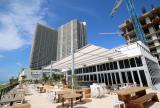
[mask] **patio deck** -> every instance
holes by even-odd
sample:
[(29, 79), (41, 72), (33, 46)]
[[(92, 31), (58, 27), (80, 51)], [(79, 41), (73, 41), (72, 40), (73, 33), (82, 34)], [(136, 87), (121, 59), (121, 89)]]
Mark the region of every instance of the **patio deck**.
[[(57, 106), (61, 106), (63, 104), (61, 103), (52, 103), (52, 102), (48, 100), (47, 95), (47, 93), (39, 93), (30, 87), (29, 88), (29, 89), (32, 95), (29, 95), (24, 98), (30, 103), (32, 108), (60, 108)], [(87, 100), (85, 101), (90, 100), (92, 101), (87, 102), (84, 104), (78, 104), (73, 107), (77, 108), (96, 108), (100, 107), (102, 108), (106, 108), (107, 105), (107, 108), (113, 108), (112, 105), (112, 98), (114, 98), (114, 95), (106, 95), (105, 97), (96, 99), (85, 99)]]
[[(29, 95), (24, 98), (30, 103), (32, 108), (63, 108), (61, 107), (62, 103), (52, 103), (52, 102), (48, 100), (47, 95), (47, 93), (39, 93), (35, 90), (33, 88), (29, 87), (29, 89), (32, 95)], [(87, 100), (91, 100), (92, 101), (87, 102), (84, 104), (77, 104), (73, 107), (76, 108), (98, 108), (98, 107), (102, 108), (106, 108), (107, 105), (107, 108), (113, 108), (112, 105), (112, 99), (116, 98), (115, 97), (115, 95), (113, 95), (107, 94), (105, 97), (101, 98), (91, 98)], [(147, 93), (154, 92), (152, 89), (147, 89)], [(157, 93), (159, 100), (160, 98), (160, 92)], [(62, 107), (65, 108), (69, 108), (67, 107)]]

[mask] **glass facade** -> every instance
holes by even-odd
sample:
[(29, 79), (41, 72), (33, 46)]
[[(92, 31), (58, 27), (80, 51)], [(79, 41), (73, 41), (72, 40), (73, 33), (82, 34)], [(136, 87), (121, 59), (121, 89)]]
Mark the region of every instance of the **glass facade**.
[[(127, 83), (132, 83), (136, 82), (137, 84), (141, 84), (145, 86), (148, 86), (146, 77), (144, 71), (145, 70), (139, 70), (136, 68), (144, 66), (143, 65), (142, 62), (140, 55), (139, 57), (136, 57), (122, 60), (109, 62), (95, 65), (93, 66), (86, 66), (82, 68), (76, 69), (75, 68), (75, 73), (77, 76), (79, 80), (90, 81), (92, 81), (100, 83), (106, 83), (108, 85), (116, 84)], [(68, 74), (71, 75), (71, 71), (68, 71)]]

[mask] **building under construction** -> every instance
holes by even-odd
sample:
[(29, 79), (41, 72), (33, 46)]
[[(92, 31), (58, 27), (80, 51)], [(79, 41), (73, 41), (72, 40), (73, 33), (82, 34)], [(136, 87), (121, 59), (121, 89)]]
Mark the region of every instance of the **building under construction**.
[[(160, 65), (160, 7), (156, 8), (152, 7), (152, 10), (148, 12), (146, 12), (146, 10), (144, 8), (142, 9), (143, 15), (139, 17), (140, 22), (142, 26), (142, 30), (143, 29), (146, 36), (147, 43), (149, 48), (152, 55), (158, 58), (159, 63)], [(137, 41), (137, 39), (132, 23), (133, 22), (129, 19), (130, 20), (126, 20), (123, 24), (122, 23), (119, 27), (122, 32), (123, 32), (123, 36), (124, 36), (127, 42), (127, 43), (131, 43)]]

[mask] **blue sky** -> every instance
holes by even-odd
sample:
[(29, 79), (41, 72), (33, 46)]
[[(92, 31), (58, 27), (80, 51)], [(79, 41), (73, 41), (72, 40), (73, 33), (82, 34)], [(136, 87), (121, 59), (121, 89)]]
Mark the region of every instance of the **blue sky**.
[[(120, 7), (114, 17), (109, 16), (114, 5), (115, 0), (0, 0), (0, 58), (0, 82), (6, 80), (12, 76), (17, 76), (22, 67), (28, 67), (30, 54), (31, 45), (36, 23), (40, 22), (41, 23), (52, 27), (57, 28), (61, 25), (73, 19), (78, 19), (87, 22), (87, 27), (88, 41), (89, 43), (101, 46), (108, 48), (112, 48), (125, 43), (124, 39), (120, 36), (112, 35), (111, 36), (107, 35), (99, 35), (99, 33), (104, 32), (119, 32), (118, 25), (121, 24), (125, 19), (129, 18), (129, 14), (127, 10), (124, 2)], [(133, 0), (137, 14), (140, 15), (141, 13), (141, 8), (144, 6), (148, 10), (152, 9), (151, 8), (150, 4), (154, 4), (156, 6), (160, 6), (159, 0)]]

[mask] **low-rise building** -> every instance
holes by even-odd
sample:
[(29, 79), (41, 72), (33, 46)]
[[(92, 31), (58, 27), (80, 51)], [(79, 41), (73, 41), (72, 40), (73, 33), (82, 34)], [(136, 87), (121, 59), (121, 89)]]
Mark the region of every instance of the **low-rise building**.
[(53, 74), (62, 74), (59, 70), (53, 69), (45, 69), (37, 70), (33, 70), (29, 68), (25, 68), (23, 69), (22, 69), (19, 75), (19, 81), (23, 80), (23, 78), (26, 80), (39, 80), (43, 78), (43, 76), (49, 76)]
[[(138, 41), (130, 44), (120, 46), (115, 48), (109, 49), (93, 45), (88, 45), (75, 52), (74, 57), (74, 65), (75, 69), (74, 73), (79, 81), (94, 81), (98, 83), (105, 83), (108, 85), (116, 84), (129, 83), (136, 83), (142, 86), (156, 87), (158, 88), (159, 86), (160, 80), (160, 67), (159, 67), (157, 58), (153, 57), (150, 52), (148, 48), (142, 42)], [(52, 64), (53, 69), (67, 69), (70, 71), (67, 71), (67, 77), (69, 81), (71, 78), (71, 71), (72, 57), (71, 55), (63, 59)], [(51, 65), (48, 66), (44, 68), (46, 69), (50, 69)]]

